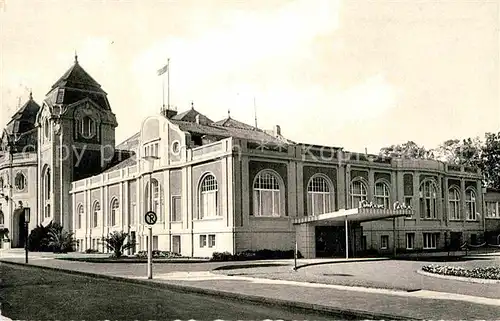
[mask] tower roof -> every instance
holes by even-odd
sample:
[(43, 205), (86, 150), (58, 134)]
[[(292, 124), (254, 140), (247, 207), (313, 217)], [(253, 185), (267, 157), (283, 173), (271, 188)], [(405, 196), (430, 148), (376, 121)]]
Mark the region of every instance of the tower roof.
[(34, 128), (35, 123), (37, 114), (41, 107), (34, 101), (31, 92), (30, 97), (28, 101), (20, 108), (16, 112), (11, 118), (11, 119), (7, 124), (5, 129), (10, 135), (15, 133), (20, 134), (28, 131)]
[(78, 61), (77, 56), (75, 56), (75, 61), (73, 65), (61, 76), (59, 80), (55, 82), (51, 89), (52, 90), (55, 88), (69, 88), (80, 89), (102, 93), (105, 93), (100, 84), (95, 81), (81, 66)]

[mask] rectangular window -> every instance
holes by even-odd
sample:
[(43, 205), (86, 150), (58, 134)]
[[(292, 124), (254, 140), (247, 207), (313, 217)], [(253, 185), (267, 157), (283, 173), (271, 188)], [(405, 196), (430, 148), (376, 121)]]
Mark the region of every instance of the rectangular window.
[(406, 236), (406, 249), (410, 249), (408, 250), (414, 249), (415, 239), (415, 233), (407, 233)]
[(407, 206), (411, 206), (409, 207), (413, 208), (412, 200), (412, 196), (405, 196), (404, 200), (404, 204)]
[(406, 174), (404, 174), (403, 179), (404, 183), (403, 186), (404, 192), (404, 196), (413, 196), (413, 175), (408, 173)]
[(62, 104), (64, 99), (64, 89), (59, 89), (57, 94), (56, 103), (58, 104)]
[(382, 235), (381, 238), (381, 249), (388, 249), (389, 245), (389, 236), (387, 235)]
[(364, 235), (363, 234), (361, 242), (361, 246), (363, 251), (367, 250), (367, 237), (368, 236)]
[(200, 248), (203, 248), (207, 246), (207, 236), (205, 235), (200, 235)]
[(212, 234), (213, 235), (209, 235), (208, 238), (208, 247), (213, 248), (211, 247), (215, 247), (215, 238), (216, 236)]
[(438, 238), (439, 233), (423, 233), (423, 248), (426, 249), (435, 249), (437, 248)]
[(494, 218), (499, 217), (498, 208), (498, 203), (496, 202), (486, 202), (487, 212), (487, 217), (489, 217)]
[(172, 214), (171, 218), (173, 222), (181, 222), (182, 220), (182, 214), (181, 210), (182, 208), (181, 201), (181, 197), (179, 196), (172, 196)]

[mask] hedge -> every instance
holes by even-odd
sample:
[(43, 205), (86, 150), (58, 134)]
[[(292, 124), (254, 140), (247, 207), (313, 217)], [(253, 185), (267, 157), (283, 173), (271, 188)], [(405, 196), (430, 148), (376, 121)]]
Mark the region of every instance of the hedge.
[[(228, 252), (214, 252), (212, 255), (211, 261), (233, 261), (256, 260), (279, 259), (290, 259), (294, 258), (294, 250), (289, 250), (285, 251), (281, 250), (271, 250), (266, 249), (262, 250), (258, 250), (256, 251), (248, 250), (236, 253), (234, 255)], [(299, 251), (298, 254), (298, 259), (303, 257)]]

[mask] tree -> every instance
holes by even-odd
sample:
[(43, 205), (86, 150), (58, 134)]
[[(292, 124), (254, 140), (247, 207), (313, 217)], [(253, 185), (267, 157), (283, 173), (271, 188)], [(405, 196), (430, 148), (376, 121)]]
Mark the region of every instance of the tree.
[(481, 140), (477, 137), (475, 138), (468, 138), (463, 140), (461, 146), (459, 146), (459, 150), (456, 151), (457, 159), (457, 163), (460, 165), (475, 167), (479, 168), (483, 168), (484, 163), (483, 160), (483, 144)]
[(50, 229), (48, 233), (49, 239), (49, 246), (53, 251), (55, 253), (65, 253), (73, 251), (76, 241), (73, 236), (73, 232), (64, 231), (63, 227), (58, 224), (54, 224)]
[(460, 150), (461, 142), (459, 139), (451, 139), (442, 143), (438, 148), (434, 149), (434, 154), (437, 160), (453, 164), (459, 164), (459, 160), (457, 159), (457, 155), (456, 153), (459, 148)]
[(103, 237), (102, 240), (106, 246), (108, 250), (112, 251), (115, 258), (118, 258), (122, 256), (124, 251), (133, 247), (135, 245), (130, 240), (126, 242), (125, 241), (128, 237), (128, 233), (121, 231), (118, 232), (116, 231), (111, 233), (108, 237)]
[(434, 159), (434, 155), (432, 150), (427, 150), (422, 146), (417, 145), (414, 141), (409, 141), (405, 143), (400, 145), (392, 145), (388, 147), (381, 148), (379, 155), (383, 157), (398, 158), (424, 159)]
[(482, 169), (486, 185), (493, 188), (500, 189), (500, 132), (496, 134), (494, 133), (485, 133), (485, 141), (482, 152)]

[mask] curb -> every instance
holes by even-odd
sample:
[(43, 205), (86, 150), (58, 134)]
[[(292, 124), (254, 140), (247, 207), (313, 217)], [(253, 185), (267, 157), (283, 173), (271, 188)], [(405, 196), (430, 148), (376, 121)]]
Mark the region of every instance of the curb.
[(450, 275), (446, 275), (434, 273), (423, 271), (419, 269), (416, 272), (421, 275), (437, 278), (452, 280), (464, 282), (483, 284), (500, 284), (500, 280), (491, 279), (487, 279), (473, 278), (456, 276)]
[(350, 259), (338, 261), (319, 262), (315, 263), (308, 263), (301, 265), (297, 265), (297, 268), (293, 267), (293, 263), (292, 266), (293, 270), (299, 270), (299, 269), (311, 266), (321, 265), (334, 264), (352, 263), (365, 262), (374, 262), (387, 260), (391, 260), (391, 258), (376, 258), (372, 259)]
[(330, 314), (337, 314), (350, 317), (373, 320), (375, 319), (392, 320), (417, 320), (414, 318), (378, 313), (373, 313), (349, 309), (341, 309), (323, 305), (272, 298), (217, 290), (208, 289), (169, 283), (160, 282), (109, 275), (71, 270), (60, 268), (36, 265), (0, 260), (0, 262), (9, 265), (21, 266), (29, 268), (35, 268), (56, 271), (70, 274), (116, 281), (121, 282), (126, 282), (146, 286), (161, 287), (170, 290), (175, 290), (179, 292), (200, 294), (205, 295), (215, 296), (223, 298), (255, 303), (271, 305), (312, 311), (317, 313)]

